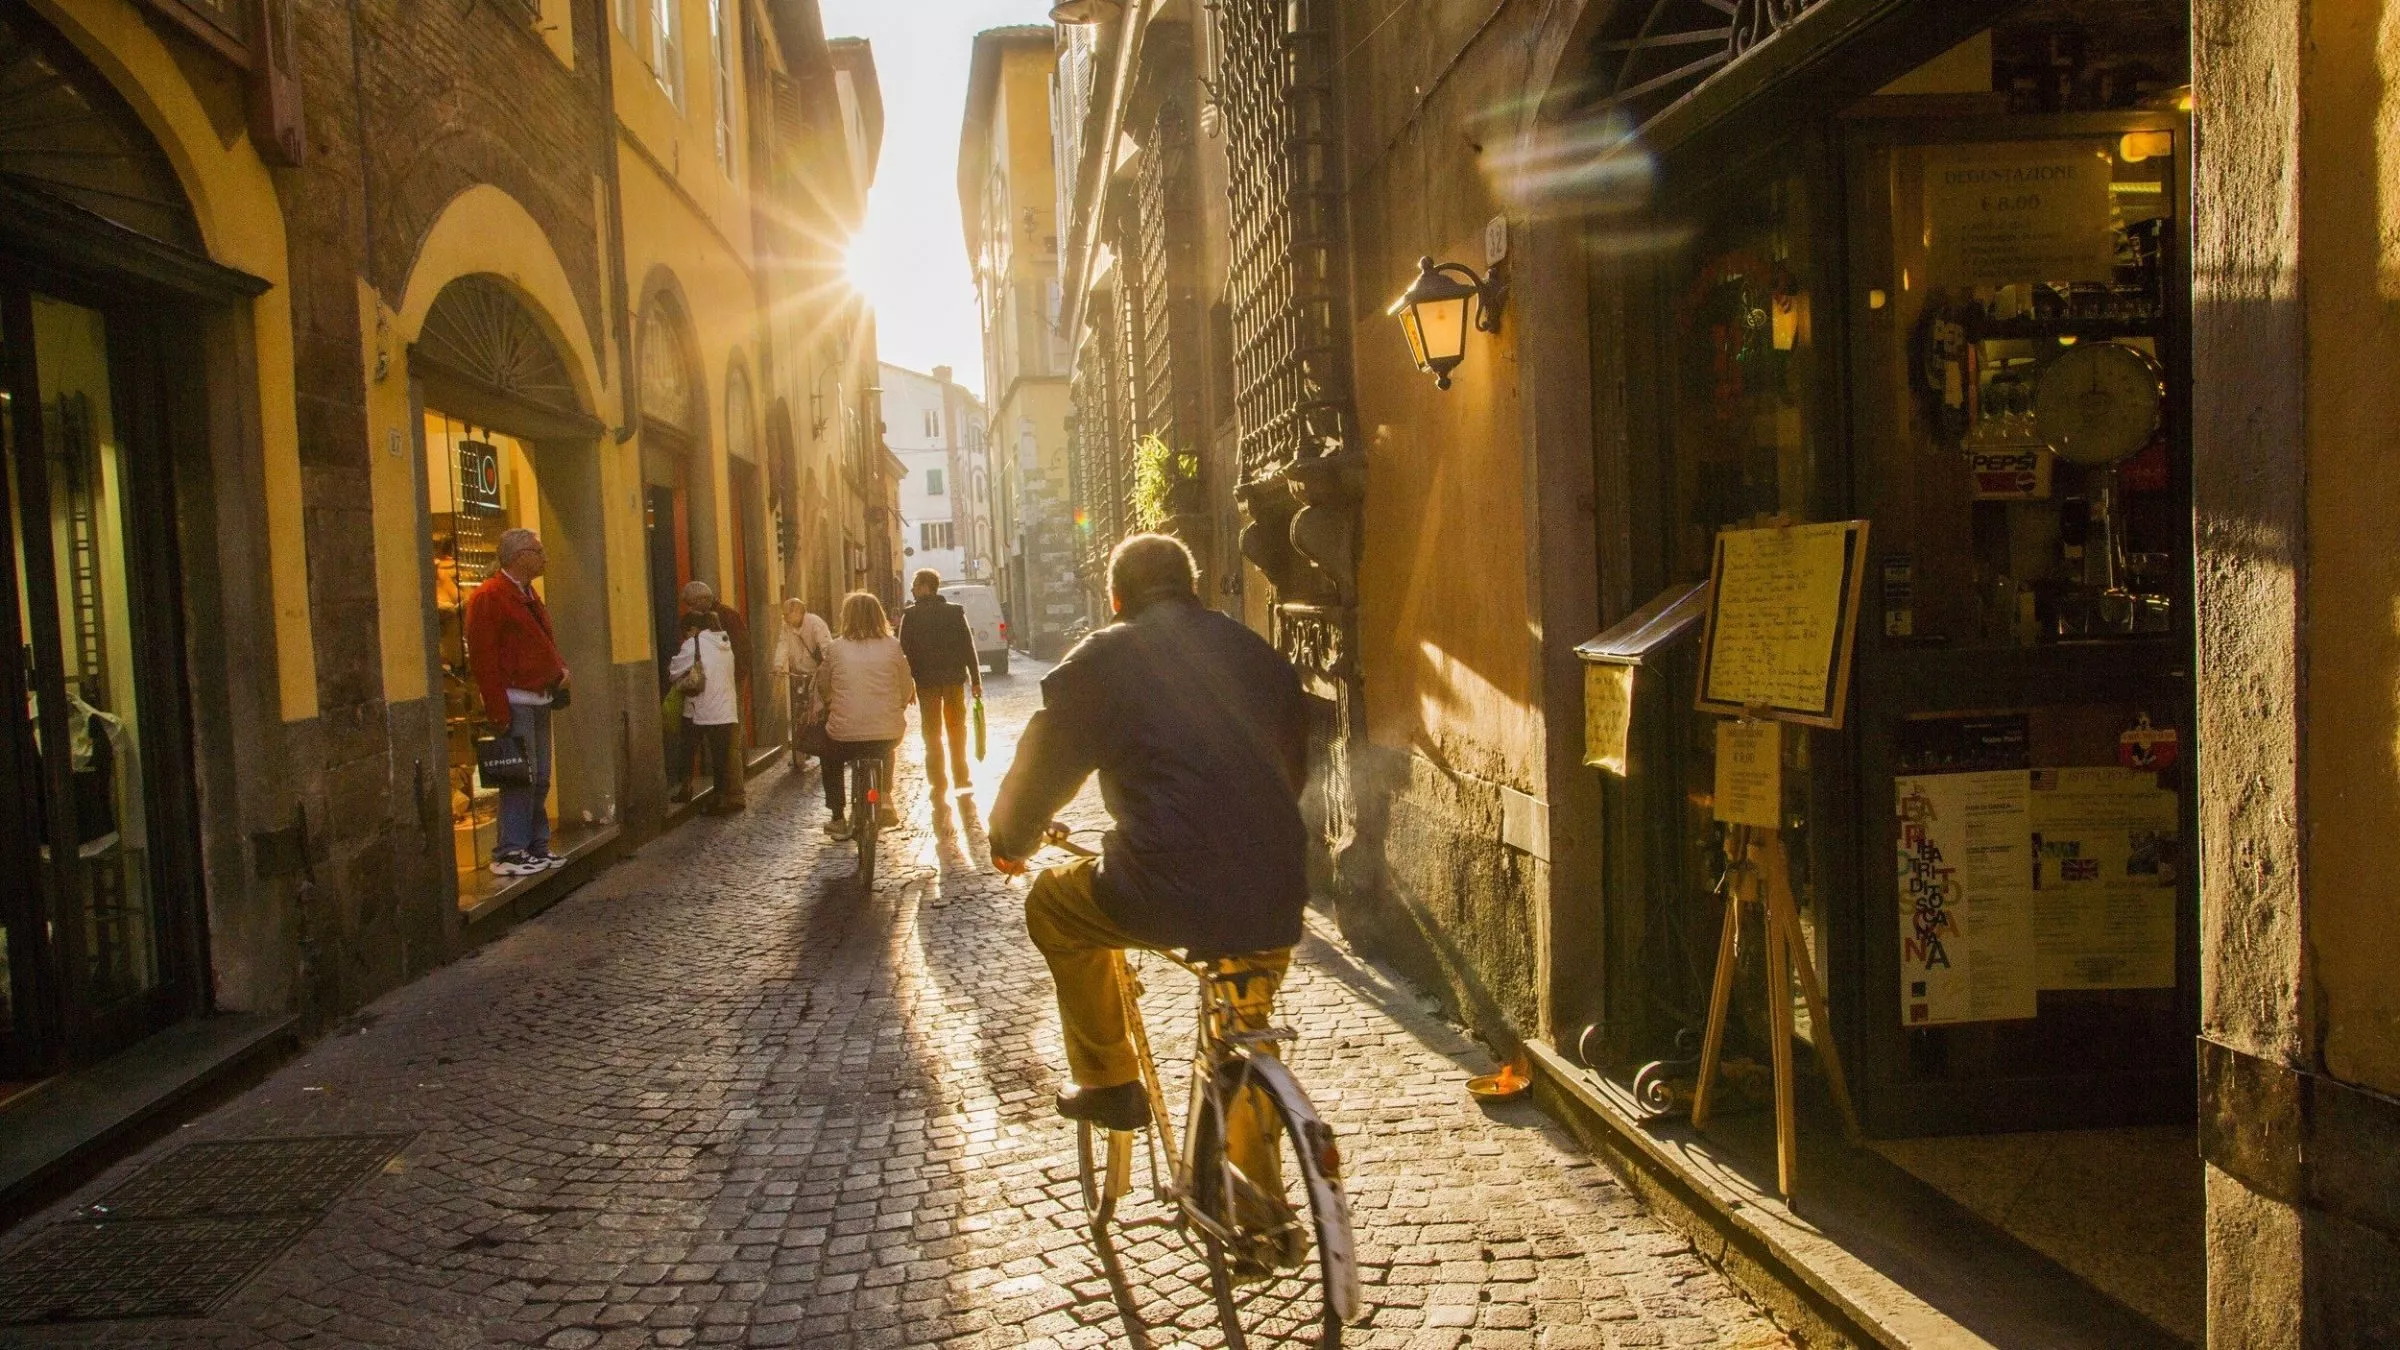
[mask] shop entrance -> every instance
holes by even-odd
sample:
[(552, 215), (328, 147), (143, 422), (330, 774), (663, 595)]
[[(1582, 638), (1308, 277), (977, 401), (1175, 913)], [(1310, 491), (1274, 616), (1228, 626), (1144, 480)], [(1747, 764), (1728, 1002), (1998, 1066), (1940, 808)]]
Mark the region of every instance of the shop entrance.
[(161, 433), (157, 333), (129, 311), (61, 298), (0, 280), (0, 500), (5, 502), (7, 548), (0, 550), (0, 628), (11, 653), (0, 674), (0, 706), (16, 709), (0, 739), (0, 919), (0, 1083), (27, 1080), (68, 1064), (98, 1059), (190, 1011), (196, 1002), (194, 867), (173, 543), (171, 495)]
[[(1593, 224), (1594, 293), (1624, 300), (1594, 312), (1601, 418), (1625, 425), (1626, 459), (1601, 471), (1627, 488), (1632, 591), (1667, 608), (1705, 580), (1718, 530), (1854, 518), (1869, 521), (1865, 594), (1846, 724), (1838, 731), (1782, 728), (1781, 819), (1805, 943), (1828, 984), (1830, 1027), (1794, 1009), (1801, 1040), (1837, 1039), (1872, 1150), (1849, 1161), (1883, 1195), (1931, 1190), (2175, 1335), (2195, 1334), (2200, 1296), (2200, 1174), (2193, 1134), (2198, 950), (2191, 762), (2192, 559), (2188, 440), (2186, 32), (2170, 9), (2040, 0), (1978, 35), (1933, 28), (1937, 6), (1903, 7), (1792, 90), (1761, 89), (1749, 120), (1715, 126), (1663, 154), (1650, 218), (1604, 215)], [(1690, 1075), (1715, 959), (1726, 834), (1713, 817), (1715, 718), (1693, 711), (1698, 628), (1647, 630), (1626, 777), (1610, 781), (1608, 971), (1586, 1061)], [(1736, 985), (1736, 1052), (1763, 1065), (1772, 1049), (1755, 942), (1744, 942)], [(1642, 47), (1611, 30), (1603, 57)], [(1645, 69), (1608, 68), (1633, 90)]]
[(437, 296), (410, 351), (425, 494), (436, 679), (443, 705), (450, 810), (460, 908), (474, 915), (529, 880), (490, 870), (499, 842), (499, 790), (481, 780), (474, 742), (510, 716), (486, 707), (475, 674), (478, 655), (468, 637), (467, 609), (477, 588), (496, 576), (503, 531), (531, 529), (542, 543), (548, 570), (532, 584), (550, 615), (554, 640), (572, 678), (567, 703), (551, 712), (552, 780), (545, 808), (551, 851), (564, 858), (597, 844), (616, 824), (618, 732), (608, 701), (609, 652), (602, 501), (595, 444), (604, 429), (582, 409), (575, 382), (548, 331), (523, 298), (499, 278), (478, 274), (452, 280)]

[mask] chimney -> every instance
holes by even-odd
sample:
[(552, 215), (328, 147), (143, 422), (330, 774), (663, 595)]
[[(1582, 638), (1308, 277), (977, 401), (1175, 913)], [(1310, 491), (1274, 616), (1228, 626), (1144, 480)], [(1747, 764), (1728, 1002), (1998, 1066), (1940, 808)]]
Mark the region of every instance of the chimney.
[(947, 365), (936, 365), (932, 370), (932, 375), (940, 384), (947, 386), (953, 383), (954, 368)]

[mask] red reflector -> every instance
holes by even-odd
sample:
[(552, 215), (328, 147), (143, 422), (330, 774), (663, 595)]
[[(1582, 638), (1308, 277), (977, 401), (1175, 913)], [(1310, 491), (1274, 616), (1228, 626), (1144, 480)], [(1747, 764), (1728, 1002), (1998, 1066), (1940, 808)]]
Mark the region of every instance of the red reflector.
[(880, 790), (870, 789), (866, 797), (871, 804), (880, 801)]
[(1007, 625), (1005, 621), (1003, 621), (998, 624), (998, 631), (1004, 634), (1007, 630)]

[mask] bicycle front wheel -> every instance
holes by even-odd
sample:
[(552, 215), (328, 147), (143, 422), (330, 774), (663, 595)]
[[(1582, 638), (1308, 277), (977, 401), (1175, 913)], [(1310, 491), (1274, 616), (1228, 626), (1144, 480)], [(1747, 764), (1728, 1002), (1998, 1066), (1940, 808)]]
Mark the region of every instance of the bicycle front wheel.
[(1253, 1063), (1228, 1064), (1197, 1122), (1193, 1189), (1220, 1322), (1229, 1350), (1257, 1347), (1340, 1347), (1343, 1326), (1342, 1292), (1354, 1278), (1346, 1206), (1341, 1197), (1332, 1135), (1310, 1112), (1267, 1087)]

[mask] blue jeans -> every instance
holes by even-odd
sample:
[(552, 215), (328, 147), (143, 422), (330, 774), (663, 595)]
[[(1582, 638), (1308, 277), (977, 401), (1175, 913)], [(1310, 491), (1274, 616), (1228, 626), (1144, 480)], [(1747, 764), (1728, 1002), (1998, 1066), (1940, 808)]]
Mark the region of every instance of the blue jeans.
[(552, 756), (551, 709), (547, 706), (512, 705), (509, 733), (521, 743), (531, 771), (529, 785), (521, 787), (505, 786), (499, 789), (499, 837), (496, 851), (505, 855), (547, 849), (551, 829), (546, 812), (546, 800), (551, 780)]

